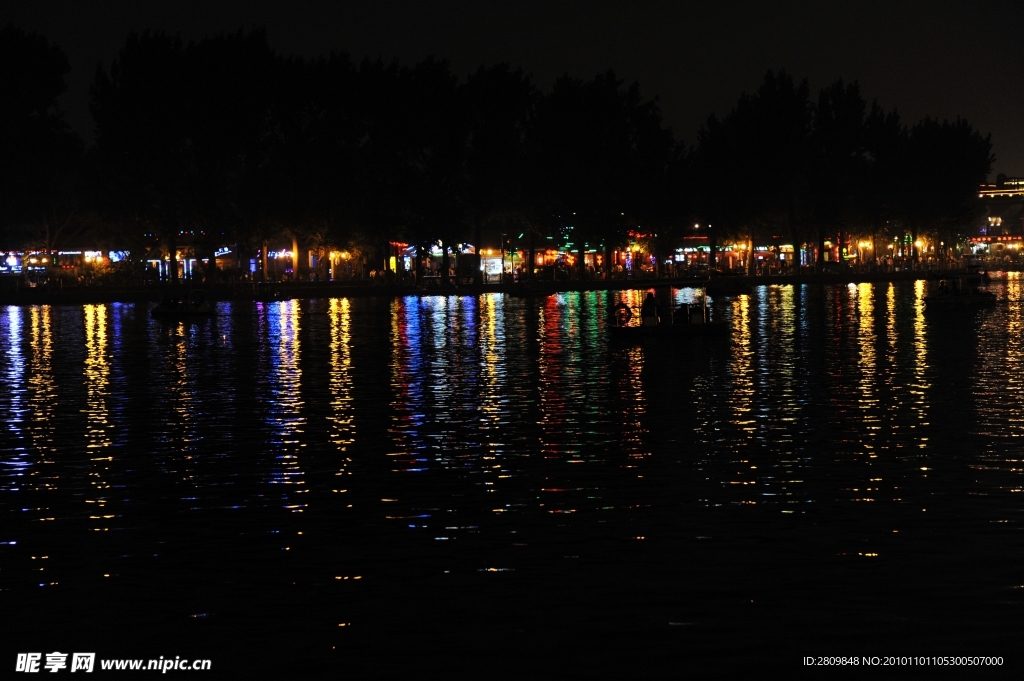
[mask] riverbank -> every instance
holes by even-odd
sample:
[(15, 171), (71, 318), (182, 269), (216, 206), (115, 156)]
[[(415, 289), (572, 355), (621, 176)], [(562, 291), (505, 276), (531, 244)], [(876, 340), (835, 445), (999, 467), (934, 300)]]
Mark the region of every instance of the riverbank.
[[(300, 298), (364, 297), (369, 296), (390, 297), (410, 295), (478, 295), (486, 293), (520, 293), (524, 290), (516, 283), (464, 284), (423, 288), (394, 284), (378, 284), (360, 281), (340, 282), (293, 282), (269, 284), (234, 283), (197, 285), (182, 283), (175, 288), (168, 284), (155, 284), (120, 286), (99, 285), (56, 288), (52, 286), (9, 286), (0, 291), (0, 305), (73, 305), (118, 302), (149, 303), (157, 302), (176, 291), (202, 290), (208, 300), (242, 300), (265, 301)], [(963, 269), (879, 272), (800, 273), (766, 276), (725, 276), (708, 278), (628, 278), (537, 282), (538, 286), (530, 288), (530, 294), (576, 291), (643, 289), (667, 286), (677, 288), (709, 286), (712, 293), (742, 293), (756, 286), (767, 285), (829, 284), (836, 285), (871, 282), (929, 280), (965, 276)]]

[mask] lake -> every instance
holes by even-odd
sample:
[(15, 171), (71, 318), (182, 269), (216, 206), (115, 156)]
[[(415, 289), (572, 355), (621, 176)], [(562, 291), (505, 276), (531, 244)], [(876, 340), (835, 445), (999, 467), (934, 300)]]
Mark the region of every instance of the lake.
[[(643, 291), (563, 293), (540, 299), (504, 296), (372, 298), (219, 303), (214, 316), (167, 324), (135, 304), (0, 307), (4, 391), (0, 391), (0, 588), (6, 665), (22, 652), (96, 652), (98, 658), (207, 658), (215, 673), (345, 678), (436, 675), (490, 678), (727, 676), (754, 671), (807, 672), (804, 656), (1003, 656), (1004, 666), (986, 674), (1019, 670), (1024, 598), (1024, 495), (1024, 279), (1013, 272), (989, 285), (1001, 300), (993, 310), (926, 311), (924, 282), (756, 287), (751, 295), (708, 297), (712, 318), (729, 320), (728, 338), (654, 339), (633, 347), (608, 342), (605, 319), (619, 298), (638, 307)], [(671, 293), (678, 303), (696, 301), (701, 292), (685, 288)], [(934, 667), (899, 670), (930, 679)]]

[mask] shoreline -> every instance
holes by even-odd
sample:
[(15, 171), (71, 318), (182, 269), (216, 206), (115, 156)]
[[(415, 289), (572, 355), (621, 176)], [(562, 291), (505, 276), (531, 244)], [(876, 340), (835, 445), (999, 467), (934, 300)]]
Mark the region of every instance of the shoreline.
[(639, 278), (534, 282), (529, 289), (510, 283), (466, 284), (424, 289), (398, 284), (373, 284), (366, 282), (289, 282), (268, 284), (234, 283), (195, 285), (190, 283), (123, 286), (77, 286), (56, 290), (51, 286), (22, 287), (0, 291), (0, 305), (74, 305), (118, 302), (135, 303), (156, 303), (174, 291), (203, 290), (207, 299), (214, 301), (271, 301), (276, 300), (353, 297), (385, 297), (451, 295), (459, 296), (492, 293), (543, 295), (564, 292), (666, 288), (698, 288), (708, 285), (712, 295), (742, 294), (751, 288), (764, 285), (795, 285), (812, 284), (831, 285), (943, 279), (970, 276), (962, 269), (882, 272), (804, 273), (755, 276), (723, 276), (711, 278)]

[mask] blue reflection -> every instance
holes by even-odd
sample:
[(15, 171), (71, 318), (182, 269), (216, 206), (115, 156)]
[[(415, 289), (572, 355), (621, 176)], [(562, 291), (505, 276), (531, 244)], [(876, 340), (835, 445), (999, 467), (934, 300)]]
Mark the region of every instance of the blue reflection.
[(25, 380), (25, 360), (22, 348), (23, 339), (24, 309), (14, 306), (7, 306), (3, 320), (6, 327), (2, 335), (4, 342), (4, 354), (6, 362), (4, 397), (0, 397), (0, 414), (7, 425), (11, 445), (4, 448), (0, 462), (5, 468), (0, 474), (5, 478), (0, 483), (0, 489), (16, 491), (25, 483), (19, 479), (24, 476), (32, 464), (24, 443), (23, 424), (25, 416), (24, 394), (26, 389)]
[[(276, 465), (271, 472), (271, 483), (302, 487), (305, 483), (298, 455), (305, 445), (301, 439), (305, 422), (301, 392), (302, 371), (299, 364), (300, 351), (299, 330), (299, 300), (290, 300), (269, 305), (267, 312), (267, 335), (266, 342), (272, 345), (270, 359), (271, 368), (270, 407), (266, 420), (271, 429), (271, 439)], [(304, 503), (285, 504), (286, 509), (299, 513), (306, 507)], [(291, 498), (286, 493), (282, 498), (287, 502)], [(297, 489), (292, 493), (298, 493), (304, 490)]]

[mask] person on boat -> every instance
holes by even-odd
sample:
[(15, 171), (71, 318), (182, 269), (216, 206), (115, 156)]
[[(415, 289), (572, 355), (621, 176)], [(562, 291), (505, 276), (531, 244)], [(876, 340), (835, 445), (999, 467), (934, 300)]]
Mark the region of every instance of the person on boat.
[(641, 317), (643, 325), (648, 326), (657, 325), (657, 303), (654, 294), (649, 291), (641, 307)]
[(173, 311), (177, 310), (179, 304), (179, 300), (177, 296), (166, 294), (168, 295), (164, 295), (159, 305), (162, 311)]
[(632, 310), (621, 300), (613, 307), (612, 320), (614, 326), (627, 326), (632, 317)]

